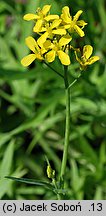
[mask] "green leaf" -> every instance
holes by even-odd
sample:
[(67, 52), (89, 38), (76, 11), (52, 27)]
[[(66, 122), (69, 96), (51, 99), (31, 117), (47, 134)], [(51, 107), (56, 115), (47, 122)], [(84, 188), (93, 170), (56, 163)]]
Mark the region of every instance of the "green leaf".
[(1, 165), (0, 174), (1, 178), (4, 177), (4, 176), (9, 174), (11, 170), (12, 163), (14, 150), (14, 140), (11, 140), (11, 141), (8, 146), (5, 152)]
[(79, 171), (76, 163), (75, 160), (72, 159), (71, 162), (71, 176), (72, 186), (74, 190), (74, 191), (78, 192), (80, 189), (81, 191), (81, 189), (84, 184), (84, 176), (80, 176), (79, 173)]
[(96, 188), (95, 197), (94, 195), (94, 200), (103, 200), (103, 193), (102, 188), (103, 187), (99, 186)]
[[(0, 200), (6, 193), (9, 197), (13, 196), (13, 187), (12, 186), (13, 182), (12, 181), (8, 181), (8, 179), (2, 178), (4, 179), (0, 180)], [(16, 171), (12, 173), (12, 175), (16, 175), (20, 177), (24, 176), (27, 172), (26, 172), (25, 168), (23, 171), (22, 168), (19, 167), (19, 168), (15, 170)]]
[(15, 70), (11, 69), (10, 71), (8, 68), (8, 70), (1, 68), (0, 69), (0, 78), (8, 81), (11, 80), (26, 79), (35, 78), (35, 71), (34, 70), (30, 71), (26, 70), (27, 71)]
[(80, 148), (82, 151), (85, 157), (88, 161), (92, 163), (96, 166), (98, 165), (98, 159), (96, 153), (90, 145), (87, 140), (88, 139), (86, 139), (82, 136), (79, 135), (79, 144)]
[(14, 147), (14, 140), (12, 140), (9, 144), (4, 154), (4, 156), (1, 164), (0, 171), (0, 198), (5, 194), (7, 190), (9, 185), (7, 181), (7, 180), (4, 179), (4, 178), (5, 175), (9, 175), (11, 171), (12, 163), (13, 159)]
[(106, 142), (105, 141), (101, 144), (99, 153), (100, 161), (100, 162), (103, 166), (106, 162)]
[(0, 147), (10, 140), (11, 138), (11, 134), (9, 133), (0, 133)]
[(53, 190), (53, 187), (50, 183), (36, 180), (34, 179), (23, 178), (19, 178), (7, 176), (4, 177), (18, 182), (34, 185), (41, 186), (42, 186), (47, 188), (51, 190)]
[(35, 186), (37, 187), (31, 186), (27, 187), (21, 187), (16, 189), (16, 193), (18, 194), (27, 195), (34, 194), (41, 195), (45, 193), (45, 188), (41, 187), (37, 186), (39, 187)]
[(79, 103), (80, 107), (80, 108), (82, 111), (83, 112), (84, 111), (89, 112), (93, 113), (91, 112), (96, 112), (97, 111), (97, 107), (96, 103), (89, 99), (85, 98), (77, 98), (76, 101), (78, 105)]

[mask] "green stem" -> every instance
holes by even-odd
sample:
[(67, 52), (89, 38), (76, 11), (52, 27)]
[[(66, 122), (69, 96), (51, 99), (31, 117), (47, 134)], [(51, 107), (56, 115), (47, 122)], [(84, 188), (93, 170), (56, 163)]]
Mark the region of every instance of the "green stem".
[(81, 76), (81, 74), (70, 84), (69, 84), (68, 88), (71, 88), (78, 80)]
[(66, 120), (65, 135), (65, 140), (63, 154), (61, 169), (61, 176), (60, 176), (63, 181), (64, 181), (64, 177), (66, 169), (67, 158), (68, 154), (69, 139), (70, 131), (70, 88), (67, 87), (69, 86), (68, 79), (67, 70), (67, 66), (65, 66), (64, 69), (64, 81), (65, 85), (66, 97)]
[[(54, 185), (56, 190), (57, 190), (57, 186), (56, 181), (55, 179), (52, 179)], [(61, 196), (58, 192), (56, 195), (57, 195), (57, 199), (60, 200), (61, 200)]]
[(47, 63), (44, 61), (45, 65), (46, 65), (57, 74), (62, 78), (63, 78), (65, 77), (53, 68)]

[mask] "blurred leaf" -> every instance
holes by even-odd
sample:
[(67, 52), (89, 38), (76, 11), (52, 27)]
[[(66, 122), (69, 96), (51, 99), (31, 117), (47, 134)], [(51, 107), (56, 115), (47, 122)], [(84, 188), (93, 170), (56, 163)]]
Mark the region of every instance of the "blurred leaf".
[(86, 98), (80, 98), (82, 97), (78, 98), (76, 100), (77, 104), (79, 104), (81, 110), (82, 108), (82, 111), (91, 112), (92, 113), (97, 111), (97, 107), (96, 103), (91, 100)]
[(14, 140), (13, 140), (8, 144), (8, 148), (7, 146), (3, 159), (1, 166), (0, 173), (1, 178), (5, 177), (4, 176), (9, 174), (11, 169), (13, 157), (14, 149)]
[(11, 134), (9, 133), (0, 133), (0, 147), (11, 139)]
[(84, 155), (84, 156), (87, 160), (88, 161), (92, 162), (96, 167), (98, 164), (98, 158), (95, 151), (93, 149), (88, 142), (87, 139), (86, 139), (82, 136), (79, 135), (79, 144), (80, 148)]
[[(0, 37), (0, 47), (1, 53), (0, 54), (1, 62), (3, 62), (4, 67), (7, 67), (8, 69), (15, 68), (13, 69), (17, 68), (18, 64), (16, 59), (15, 58), (12, 54), (11, 50), (6, 41), (3, 37)], [(1, 75), (1, 71), (0, 73)]]
[(4, 176), (7, 175), (9, 175), (11, 171), (13, 159), (14, 147), (14, 140), (12, 140), (8, 145), (8, 147), (7, 147), (5, 152), (4, 155), (1, 165), (0, 170), (0, 197), (2, 197), (5, 193), (8, 188), (8, 186), (7, 181), (4, 180)]
[(42, 195), (42, 193), (45, 193), (45, 190), (42, 186), (42, 188), (38, 186), (37, 188), (37, 186), (35, 187), (29, 186), (31, 187), (25, 187), (17, 188), (17, 194), (21, 194), (28, 195), (33, 194)]
[[(13, 197), (13, 182), (12, 181), (8, 181), (8, 179), (3, 178), (3, 180), (0, 180), (0, 184), (2, 181), (2, 185), (0, 185), (0, 190), (1, 188), (0, 194), (0, 198), (2, 198), (6, 193), (9, 197)], [(11, 174), (16, 175), (20, 177), (21, 177), (26, 174), (26, 170), (21, 170), (20, 166), (19, 168), (15, 170), (16, 171)]]
[(103, 166), (106, 162), (106, 142), (105, 141), (101, 144), (100, 149), (99, 155), (100, 159), (100, 162)]
[(103, 200), (103, 195), (102, 188), (103, 187), (99, 186), (96, 188), (95, 197), (94, 195), (94, 200)]
[(13, 8), (6, 2), (5, 2), (2, 0), (1, 0), (0, 5), (0, 13), (6, 10), (10, 11), (11, 13), (14, 12)]
[(80, 176), (79, 173), (77, 165), (74, 159), (73, 161), (71, 158), (71, 185), (76, 197), (76, 199), (83, 199), (83, 193), (82, 189), (84, 184), (85, 177), (84, 176)]
[(72, 186), (74, 190), (74, 191), (78, 192), (82, 187), (84, 183), (84, 177), (81, 177), (79, 174), (78, 168), (76, 163), (75, 160), (71, 160), (71, 173), (72, 177), (71, 175)]

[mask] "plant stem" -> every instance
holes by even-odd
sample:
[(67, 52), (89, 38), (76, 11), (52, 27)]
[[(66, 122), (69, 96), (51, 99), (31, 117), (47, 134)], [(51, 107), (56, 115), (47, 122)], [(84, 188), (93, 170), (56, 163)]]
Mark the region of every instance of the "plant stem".
[(68, 88), (71, 88), (78, 80), (81, 76), (81, 74), (70, 84), (69, 84)]
[(68, 81), (67, 66), (64, 66), (64, 81), (65, 85), (66, 97), (66, 120), (65, 135), (65, 140), (63, 154), (61, 169), (61, 174), (60, 176), (63, 181), (64, 181), (64, 177), (66, 169), (67, 158), (68, 154), (69, 139), (70, 129), (70, 88), (68, 88), (69, 85)]
[(64, 76), (57, 71), (47, 63), (44, 61), (45, 65), (46, 65), (57, 74), (62, 78), (64, 78)]
[[(54, 179), (52, 180), (56, 190), (57, 190), (57, 187), (56, 180)], [(57, 199), (60, 200), (61, 200), (61, 196), (58, 192), (56, 195), (57, 195)]]

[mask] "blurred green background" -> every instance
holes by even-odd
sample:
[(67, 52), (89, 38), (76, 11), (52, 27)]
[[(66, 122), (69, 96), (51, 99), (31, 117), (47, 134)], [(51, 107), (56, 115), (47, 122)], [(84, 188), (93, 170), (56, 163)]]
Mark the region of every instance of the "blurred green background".
[[(66, 188), (68, 188), (68, 193), (66, 199), (106, 199), (106, 57), (106, 4), (105, 0), (43, 0), (0, 0), (0, 199), (56, 199), (56, 196), (50, 191), (42, 187), (34, 186), (16, 182), (3, 178), (7, 175), (18, 177), (22, 177), (33, 178), (43, 180), (47, 180), (45, 154), (50, 161), (52, 166), (56, 171), (56, 177), (58, 180), (61, 163), (64, 139), (65, 109), (65, 94), (63, 81), (57, 75), (44, 65), (36, 61), (28, 68), (24, 68), (20, 63), (21, 58), (29, 53), (29, 51), (25, 44), (25, 37), (32, 35), (33, 22), (27, 22), (22, 19), (23, 15), (30, 12), (32, 13), (36, 11), (37, 7), (47, 4), (52, 4), (51, 13), (60, 14), (62, 7), (66, 5), (70, 7), (73, 16), (80, 8), (84, 11), (81, 16), (88, 24), (84, 29), (86, 37), (82, 38), (76, 37), (74, 44), (77, 47), (87, 44), (91, 44), (94, 48), (94, 54), (100, 55), (100, 61), (94, 64), (87, 69), (79, 80), (71, 89), (71, 119), (70, 142), (66, 175)], [(70, 80), (72, 82), (77, 75), (78, 69), (78, 65), (72, 55), (72, 63), (69, 68)], [(61, 71), (61, 67), (57, 61), (53, 63), (53, 67)]]

